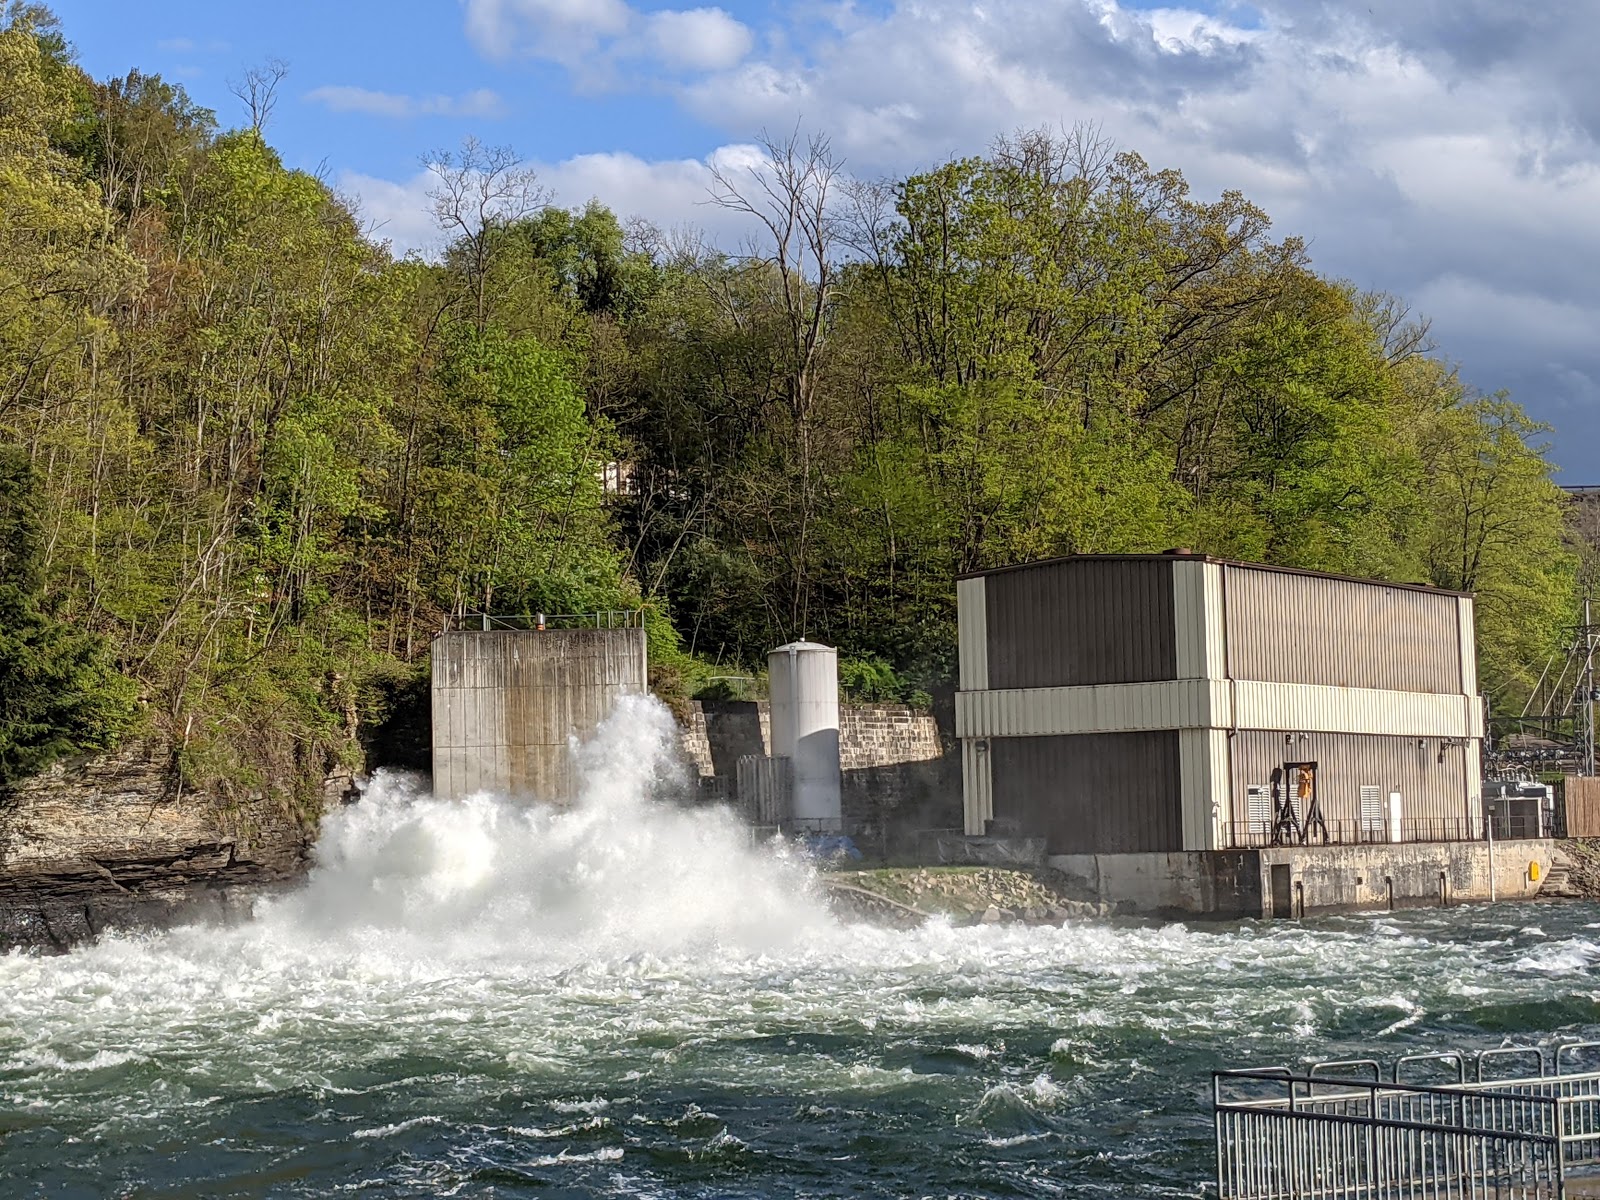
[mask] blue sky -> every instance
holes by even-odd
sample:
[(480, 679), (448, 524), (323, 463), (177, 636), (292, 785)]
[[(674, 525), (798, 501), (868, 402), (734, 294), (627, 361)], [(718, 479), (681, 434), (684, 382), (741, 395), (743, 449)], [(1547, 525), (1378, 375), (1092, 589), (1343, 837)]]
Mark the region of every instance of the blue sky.
[(322, 170), (400, 250), (430, 248), (420, 156), (470, 134), (518, 149), (563, 204), (594, 197), (667, 227), (694, 225), (729, 243), (745, 232), (703, 203), (711, 162), (742, 162), (760, 130), (821, 129), (857, 176), (895, 176), (952, 155), (980, 152), (997, 133), (1087, 120), (1156, 165), (1181, 167), (1203, 197), (1236, 187), (1272, 214), (1278, 233), (1304, 236), (1323, 271), (1401, 296), (1432, 319), (1436, 341), (1475, 386), (1505, 389), (1557, 429), (1555, 456), (1570, 483), (1600, 483), (1600, 166), (1600, 85), (1586, 49), (1600, 39), (1600, 6), (1580, 0), (1415, 0), (1380, 6), (1361, 0), (1220, 0), (1165, 4), (1136, 0), (728, 0), (718, 5), (652, 0), (430, 0), (426, 3), (219, 4), (177, 0), (60, 0), (54, 5), (86, 68), (99, 77), (137, 67), (177, 79), (227, 123), (242, 119), (226, 81), (273, 55), (291, 66), (268, 135), (292, 165)]

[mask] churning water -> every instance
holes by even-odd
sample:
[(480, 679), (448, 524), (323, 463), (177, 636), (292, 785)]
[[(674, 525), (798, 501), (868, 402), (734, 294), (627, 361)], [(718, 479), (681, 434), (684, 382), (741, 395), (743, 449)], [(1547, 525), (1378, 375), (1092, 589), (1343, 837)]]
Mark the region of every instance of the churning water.
[(1596, 1035), (1600, 1022), (1600, 907), (1496, 906), (1288, 924), (1170, 925), (1098, 920), (1055, 928), (988, 927), (897, 932), (836, 924), (818, 899), (805, 864), (756, 848), (729, 820), (645, 800), (668, 758), (672, 726), (661, 709), (643, 701), (618, 714), (585, 750), (584, 802), (563, 813), (483, 800), (445, 805), (390, 782), (327, 820), (312, 876), (300, 891), (263, 905), (248, 925), (108, 938), (64, 957), (0, 957), (0, 1196), (103, 1197), (408, 1196), (1197, 1196), (1212, 1169), (1207, 1072), (1215, 1066)]

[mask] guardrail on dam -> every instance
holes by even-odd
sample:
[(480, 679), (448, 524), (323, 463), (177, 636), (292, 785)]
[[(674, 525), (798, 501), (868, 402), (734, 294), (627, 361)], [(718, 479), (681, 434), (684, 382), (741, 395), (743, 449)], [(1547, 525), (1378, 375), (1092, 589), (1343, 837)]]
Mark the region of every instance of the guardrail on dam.
[(433, 791), (440, 798), (458, 799), (479, 792), (561, 802), (573, 800), (576, 789), (570, 739), (588, 737), (621, 696), (647, 691), (646, 635), (633, 613), (515, 618), (470, 616), (434, 639), (432, 646)]

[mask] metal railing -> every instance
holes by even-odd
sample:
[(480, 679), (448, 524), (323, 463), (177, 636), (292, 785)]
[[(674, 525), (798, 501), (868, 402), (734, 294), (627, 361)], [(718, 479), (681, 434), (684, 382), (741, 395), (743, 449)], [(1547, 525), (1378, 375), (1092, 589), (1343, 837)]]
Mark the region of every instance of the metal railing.
[[(1272, 821), (1256, 820), (1224, 823), (1222, 847), (1233, 849), (1268, 848), (1276, 846), (1300, 846), (1385, 844), (1395, 842), (1390, 821), (1326, 820), (1326, 831), (1319, 827), (1298, 839), (1278, 838)], [(1481, 840), (1484, 835), (1484, 821), (1462, 817), (1417, 817), (1401, 819), (1399, 842), (1456, 842)], [(1537, 822), (1531, 819), (1525, 823), (1517, 819), (1496, 819), (1495, 834), (1496, 838), (1538, 837)]]
[[(1457, 1053), (1414, 1055), (1395, 1061), (1387, 1081), (1375, 1060), (1316, 1064), (1301, 1075), (1282, 1067), (1213, 1073), (1218, 1195), (1225, 1200), (1383, 1200), (1418, 1197), (1481, 1200), (1553, 1200), (1565, 1196), (1569, 1175), (1600, 1165), (1600, 1071), (1575, 1069), (1600, 1057), (1600, 1043), (1576, 1043), (1558, 1047), (1549, 1061), (1539, 1047), (1512, 1047), (1487, 1051), (1470, 1060)], [(1532, 1064), (1539, 1073), (1504, 1076), (1505, 1067)], [(1403, 1079), (1425, 1073), (1455, 1078), (1429, 1084)]]
[(602, 629), (635, 628), (642, 626), (642, 610), (605, 610), (588, 613), (550, 614), (541, 613), (495, 614), (480, 612), (468, 612), (448, 617), (446, 628), (451, 631), (535, 630)]

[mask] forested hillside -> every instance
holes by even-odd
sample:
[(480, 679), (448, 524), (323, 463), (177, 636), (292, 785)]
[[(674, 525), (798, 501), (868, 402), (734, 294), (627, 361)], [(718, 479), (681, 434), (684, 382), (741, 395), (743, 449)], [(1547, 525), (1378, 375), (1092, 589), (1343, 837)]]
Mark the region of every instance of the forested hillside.
[(803, 633), (841, 646), (849, 685), (866, 695), (911, 696), (953, 676), (955, 572), (1071, 552), (1151, 551), (1181, 545), (1222, 555), (1477, 590), (1485, 686), (1511, 703), (1571, 612), (1574, 569), (1538, 428), (1509, 400), (1464, 386), (1401, 303), (1325, 277), (1241, 195), (1198, 201), (1181, 178), (1080, 134), (1003, 137), (987, 154), (879, 185), (851, 179), (822, 141), (775, 141), (770, 172), (722, 178), (714, 197), (765, 230), (754, 254), (732, 254), (588, 207), (555, 208), (511, 154), (471, 144), (433, 159), (442, 256), (398, 258), (321, 179), (285, 167), (266, 139), (265, 104), (231, 127), (158, 76), (88, 79), (47, 12), (13, 7), (0, 52), (0, 781), (141, 730), (170, 739), (187, 773), (262, 771), (264, 748), (312, 764), (402, 693), (447, 614), (478, 610), (567, 612), (645, 606), (661, 690), (677, 696), (756, 665), (769, 647)]

